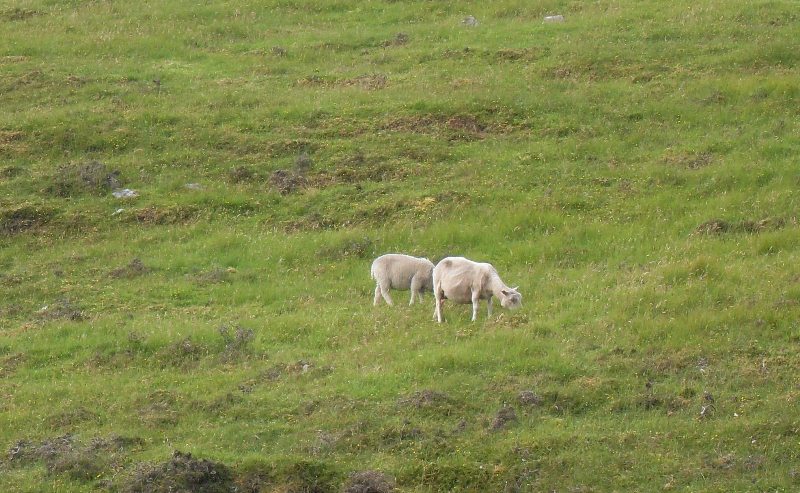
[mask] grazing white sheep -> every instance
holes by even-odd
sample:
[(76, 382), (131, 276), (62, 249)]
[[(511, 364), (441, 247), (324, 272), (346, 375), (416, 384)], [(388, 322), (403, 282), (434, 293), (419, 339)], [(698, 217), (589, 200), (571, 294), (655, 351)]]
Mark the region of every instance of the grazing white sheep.
[(501, 306), (508, 309), (514, 309), (521, 306), (522, 296), (515, 288), (510, 288), (502, 281), (494, 267), (488, 263), (478, 263), (462, 257), (449, 257), (440, 261), (433, 270), (433, 287), (436, 305), (434, 314), (437, 321), (442, 323), (442, 306), (446, 298), (456, 303), (465, 304), (472, 303), (473, 307), (472, 321), (476, 321), (480, 299), (488, 299), (488, 316), (492, 314), (492, 296), (500, 299)]
[(432, 272), (435, 264), (425, 258), (419, 258), (402, 254), (386, 254), (374, 259), (371, 268), (371, 276), (376, 282), (374, 305), (377, 305), (382, 295), (387, 304), (394, 305), (388, 290), (393, 289), (401, 290), (411, 290), (411, 295), (409, 305), (413, 304), (416, 295), (421, 302), (423, 292), (432, 290)]

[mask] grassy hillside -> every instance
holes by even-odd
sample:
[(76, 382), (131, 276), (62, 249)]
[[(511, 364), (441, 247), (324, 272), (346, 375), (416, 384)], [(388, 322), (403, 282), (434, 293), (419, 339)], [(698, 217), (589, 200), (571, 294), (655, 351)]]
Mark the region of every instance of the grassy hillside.
[[(24, 1), (0, 3), (0, 449), (0, 491), (237, 491), (242, 492), (433, 491), (793, 491), (800, 488), (800, 202), (799, 21), (796, 1), (639, 2), (221, 1)], [(457, 254), (494, 264), (507, 284), (521, 287), (524, 308), (470, 323), (471, 308), (446, 304), (444, 324), (432, 322), (433, 302), (408, 307), (406, 293), (395, 293), (395, 307), (372, 307), (371, 259), (392, 250), (438, 259)], [(111, 192), (129, 188), (138, 196), (118, 199)], [(550, 14), (564, 14), (565, 23), (542, 22)]]

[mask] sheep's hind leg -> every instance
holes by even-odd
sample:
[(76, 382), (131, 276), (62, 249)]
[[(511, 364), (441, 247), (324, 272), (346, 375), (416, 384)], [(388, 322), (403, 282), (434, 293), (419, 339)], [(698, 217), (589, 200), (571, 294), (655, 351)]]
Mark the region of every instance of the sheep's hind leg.
[(419, 283), (416, 277), (411, 279), (410, 288), (410, 300), (409, 305), (413, 305), (415, 296), (416, 294), (418, 301), (422, 302), (421, 301), (421, 293)]
[(434, 315), (434, 319), (436, 319), (438, 323), (442, 323), (442, 307), (444, 300), (443, 291), (442, 293), (438, 286), (434, 286), (435, 308)]
[(382, 296), (388, 305), (392, 306), (393, 302), (391, 297), (389, 293), (390, 287), (390, 283), (388, 282), (381, 282), (380, 287)]
[(380, 300), (381, 296), (381, 291), (380, 284), (376, 284), (373, 305), (377, 306)]

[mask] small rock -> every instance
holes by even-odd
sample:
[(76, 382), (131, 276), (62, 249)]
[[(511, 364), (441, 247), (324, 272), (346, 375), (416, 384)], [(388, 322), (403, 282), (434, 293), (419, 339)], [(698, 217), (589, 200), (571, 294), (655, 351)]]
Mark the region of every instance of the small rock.
[(479, 24), (478, 20), (473, 16), (469, 15), (462, 20), (462, 24), (468, 27), (477, 27)]
[(564, 16), (559, 14), (560, 15), (545, 16), (544, 18), (544, 22), (555, 23), (565, 22), (564, 21)]
[(201, 184), (197, 183), (189, 183), (185, 185), (186, 190), (187, 189), (194, 190), (202, 190), (203, 188)]
[(139, 193), (132, 189), (124, 188), (126, 189), (119, 189), (112, 192), (112, 195), (116, 198), (120, 199), (127, 198), (133, 198), (138, 197)]
[(119, 208), (111, 214), (113, 215), (111, 216), (115, 216), (121, 214), (125, 209), (123, 208)]

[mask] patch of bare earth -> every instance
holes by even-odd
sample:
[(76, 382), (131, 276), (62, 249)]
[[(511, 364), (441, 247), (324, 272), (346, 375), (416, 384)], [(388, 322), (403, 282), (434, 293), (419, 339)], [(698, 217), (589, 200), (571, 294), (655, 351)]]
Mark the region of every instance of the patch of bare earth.
[(505, 123), (487, 122), (476, 116), (467, 114), (446, 115), (442, 114), (427, 114), (423, 115), (413, 115), (396, 117), (379, 126), (379, 131), (402, 132), (422, 134), (437, 134), (446, 136), (450, 140), (477, 140), (482, 139), (493, 133), (507, 133), (511, 131), (511, 125)]
[(760, 220), (744, 220), (735, 222), (731, 222), (721, 219), (712, 219), (701, 224), (695, 229), (695, 233), (709, 235), (719, 235), (729, 233), (758, 233), (766, 231), (777, 230), (783, 228), (786, 224), (786, 220), (779, 218), (765, 218)]
[(5, 378), (14, 374), (19, 366), (25, 362), (26, 356), (24, 353), (12, 353), (14, 354), (7, 355), (0, 358), (0, 378)]
[(189, 492), (216, 493), (230, 493), (235, 490), (234, 476), (231, 470), (224, 464), (206, 459), (196, 459), (192, 454), (175, 451), (170, 459), (160, 464), (141, 464), (126, 482), (119, 487), (119, 491), (126, 493), (166, 493)]
[(22, 466), (32, 463), (43, 463), (48, 473), (53, 475), (58, 474), (66, 475), (74, 480), (85, 481), (94, 481), (110, 471), (121, 467), (121, 453), (129, 449), (143, 445), (142, 439), (114, 435), (107, 437), (96, 437), (91, 439), (88, 444), (84, 444), (75, 435), (67, 434), (37, 442), (26, 440), (20, 440), (8, 451), (7, 462), (11, 467)]
[(26, 146), (24, 144), (24, 139), (25, 135), (22, 131), (4, 130), (0, 130), (0, 155), (6, 154), (17, 153), (27, 150)]
[(120, 278), (129, 279), (144, 275), (150, 272), (149, 268), (145, 266), (141, 259), (137, 258), (133, 258), (127, 265), (116, 268), (109, 272), (109, 277), (120, 279)]
[(31, 205), (22, 205), (16, 207), (0, 210), (0, 236), (9, 236), (18, 234), (37, 229), (48, 223), (55, 217), (56, 213), (53, 209)]
[(304, 174), (293, 170), (280, 169), (275, 171), (270, 175), (269, 182), (272, 187), (282, 195), (287, 195), (304, 189), (308, 184), (308, 180)]
[(710, 165), (714, 160), (714, 155), (709, 152), (678, 152), (670, 151), (662, 159), (665, 164), (692, 169), (699, 169)]
[(296, 85), (302, 87), (320, 87), (324, 88), (347, 87), (356, 87), (365, 90), (377, 90), (385, 88), (388, 83), (388, 77), (383, 74), (363, 74), (355, 77), (338, 79), (313, 75), (302, 78), (296, 81)]
[(505, 428), (512, 422), (516, 421), (517, 419), (516, 413), (513, 407), (507, 406), (500, 409), (491, 423), (490, 428), (493, 431), (497, 431)]
[(399, 32), (392, 39), (382, 42), (381, 45), (383, 48), (390, 47), (403, 46), (409, 43), (410, 39), (409, 35), (405, 33)]
[(62, 299), (41, 308), (37, 313), (37, 317), (41, 320), (48, 321), (62, 319), (74, 321), (80, 321), (85, 319), (86, 317), (81, 309), (72, 301), (68, 299)]
[(408, 406), (416, 408), (430, 408), (435, 407), (449, 403), (450, 399), (446, 393), (428, 389), (417, 391), (408, 396), (402, 398), (397, 402), (403, 406)]
[(116, 170), (111, 170), (103, 163), (99, 161), (91, 161), (81, 164), (71, 164), (59, 166), (51, 178), (51, 182), (46, 188), (47, 193), (60, 197), (69, 197), (84, 193), (102, 194), (110, 192), (121, 187), (120, 173)]
[(368, 470), (352, 473), (344, 486), (344, 493), (388, 493), (394, 490), (395, 486), (394, 479), (379, 471)]

